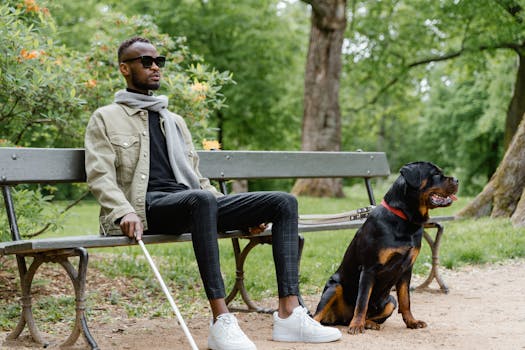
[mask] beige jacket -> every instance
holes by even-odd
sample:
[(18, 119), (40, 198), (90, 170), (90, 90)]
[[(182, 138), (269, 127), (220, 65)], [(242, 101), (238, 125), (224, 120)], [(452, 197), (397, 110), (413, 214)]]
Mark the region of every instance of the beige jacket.
[[(100, 217), (100, 232), (105, 235), (122, 235), (119, 225), (115, 222), (123, 216), (129, 213), (134, 212), (140, 217), (146, 231), (148, 226), (146, 221), (145, 200), (149, 177), (149, 145), (148, 112), (144, 110), (132, 108), (125, 105), (114, 103), (96, 110), (91, 117), (87, 126), (85, 137), (85, 164), (88, 186), (101, 206)], [(185, 143), (187, 147), (189, 160), (200, 181), (201, 188), (212, 192), (218, 197), (222, 195), (216, 188), (211, 185), (208, 179), (203, 177), (198, 169), (199, 159), (194, 147), (190, 133), (185, 122), (181, 116), (171, 113), (182, 132)]]

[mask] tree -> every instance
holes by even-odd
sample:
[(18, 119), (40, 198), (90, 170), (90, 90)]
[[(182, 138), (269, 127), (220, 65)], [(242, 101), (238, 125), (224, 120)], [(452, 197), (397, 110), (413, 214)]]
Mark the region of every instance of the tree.
[[(304, 0), (311, 5), (311, 28), (305, 75), (304, 108), (302, 131), (302, 149), (306, 151), (340, 151), (341, 139), (341, 117), (339, 103), (339, 84), (341, 72), (341, 56), (346, 24), (346, 0)], [(292, 192), (297, 195), (301, 194), (321, 196), (329, 196), (344, 197), (341, 179), (300, 179), (295, 184)]]
[(473, 202), (458, 213), (457, 215), (461, 217), (477, 217), (490, 215), (492, 217), (510, 217), (515, 225), (525, 226), (525, 161), (525, 117), (524, 116), (498, 168), (489, 182), (481, 193), (475, 198)]
[[(512, 27), (506, 30), (514, 34), (515, 38), (509, 38), (508, 42), (501, 46), (507, 48), (513, 51), (517, 54), (518, 70), (517, 68), (513, 96), (508, 106), (507, 115), (505, 126), (505, 131), (504, 144), (507, 149), (522, 119), (525, 112), (525, 39), (523, 38), (524, 30), (525, 10), (523, 1), (508, 1), (499, 0), (498, 3), (506, 12), (512, 22)], [(518, 40), (511, 40), (516, 38)]]

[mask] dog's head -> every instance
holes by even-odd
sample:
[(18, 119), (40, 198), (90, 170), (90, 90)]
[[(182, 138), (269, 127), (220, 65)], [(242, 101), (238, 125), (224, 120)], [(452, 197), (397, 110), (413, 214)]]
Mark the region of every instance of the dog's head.
[(429, 210), (440, 207), (446, 207), (452, 204), (456, 197), (455, 195), (458, 189), (458, 180), (453, 177), (445, 176), (442, 170), (437, 166), (429, 162), (413, 162), (403, 166), (400, 171), (400, 175), (386, 195), (385, 199), (389, 205), (402, 210), (408, 217), (410, 221), (423, 222), (427, 220)]

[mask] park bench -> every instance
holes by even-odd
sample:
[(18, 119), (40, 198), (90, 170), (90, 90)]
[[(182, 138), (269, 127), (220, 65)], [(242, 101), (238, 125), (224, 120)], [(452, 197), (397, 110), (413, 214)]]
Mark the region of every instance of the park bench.
[[(45, 184), (85, 182), (84, 159), (84, 149), (0, 148), (0, 182), (11, 233), (12, 241), (0, 243), (0, 255), (15, 255), (20, 276), (22, 309), (19, 323), (7, 338), (14, 341), (21, 333), (26, 325), (34, 341), (46, 344), (36, 327), (31, 304), (31, 284), (37, 269), (44, 263), (52, 262), (61, 264), (74, 285), (76, 308), (75, 322), (71, 333), (62, 346), (73, 345), (81, 334), (92, 349), (98, 349), (97, 343), (90, 333), (85, 315), (85, 295), (89, 248), (128, 246), (138, 243), (124, 236), (81, 235), (55, 238), (22, 239), (17, 224), (15, 208), (11, 194), (11, 187), (21, 184)], [(200, 151), (200, 169), (203, 175), (218, 182), (222, 193), (227, 192), (227, 182), (232, 180), (318, 178), (363, 178), (371, 207), (338, 215), (328, 214), (300, 216), (299, 233), (359, 228), (364, 221), (370, 208), (376, 204), (370, 180), (377, 177), (387, 177), (390, 172), (385, 152), (302, 152), (280, 151)], [(239, 293), (250, 311), (267, 311), (256, 306), (250, 298), (244, 284), (244, 263), (250, 251), (257, 245), (271, 242), (271, 233), (269, 229), (256, 235), (238, 231), (219, 234), (219, 238), (231, 238), (236, 262), (236, 280), (226, 300), (229, 304)], [(439, 218), (434, 218), (425, 227), (437, 229), (434, 239), (425, 231), (424, 236), (432, 251), (432, 266), (428, 278), (419, 288), (427, 287), (435, 278), (443, 292), (449, 291), (438, 274), (439, 258), (439, 244), (443, 231)], [(191, 233), (177, 235), (167, 235), (153, 234), (142, 236), (145, 244), (184, 242), (191, 241)], [(242, 250), (238, 239), (248, 239)], [(74, 257), (78, 257), (78, 267), (70, 261)], [(304, 237), (300, 237), (300, 250), (304, 246)], [(350, 238), (341, 244), (348, 245)]]

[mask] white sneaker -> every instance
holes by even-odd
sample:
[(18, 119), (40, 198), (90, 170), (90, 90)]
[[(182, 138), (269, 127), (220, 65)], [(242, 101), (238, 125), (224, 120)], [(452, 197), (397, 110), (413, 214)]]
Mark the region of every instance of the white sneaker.
[(215, 323), (211, 323), (208, 339), (208, 348), (215, 350), (256, 350), (256, 346), (245, 334), (239, 327), (236, 317), (230, 313), (226, 313), (218, 316)]
[(342, 337), (341, 332), (336, 328), (323, 326), (308, 315), (306, 308), (299, 306), (294, 309), (292, 314), (287, 319), (282, 319), (278, 316), (278, 312), (274, 312), (273, 341), (294, 342), (320, 343), (336, 341)]

